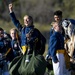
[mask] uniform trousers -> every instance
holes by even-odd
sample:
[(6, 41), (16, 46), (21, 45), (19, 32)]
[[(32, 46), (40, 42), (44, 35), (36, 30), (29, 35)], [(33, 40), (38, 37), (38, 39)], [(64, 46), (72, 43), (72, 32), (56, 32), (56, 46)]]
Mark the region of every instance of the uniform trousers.
[(66, 69), (65, 58), (63, 53), (57, 53), (56, 55), (58, 59), (58, 60), (60, 62), (54, 63), (52, 59), (53, 68), (54, 74), (55, 75), (71, 75), (71, 72), (70, 71)]

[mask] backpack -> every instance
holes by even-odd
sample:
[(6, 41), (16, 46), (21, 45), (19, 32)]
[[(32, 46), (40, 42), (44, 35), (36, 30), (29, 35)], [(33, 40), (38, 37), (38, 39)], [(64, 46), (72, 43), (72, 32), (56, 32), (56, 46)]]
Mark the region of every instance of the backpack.
[(38, 41), (40, 45), (40, 49), (38, 53), (42, 55), (44, 55), (42, 54), (46, 51), (45, 50), (46, 39), (38, 29), (34, 28), (34, 33), (36, 31), (38, 34)]
[[(27, 42), (30, 46), (30, 47), (35, 46), (33, 45), (35, 40), (38, 39), (37, 43), (36, 41), (36, 46), (35, 51), (36, 49), (36, 54), (41, 54), (42, 56), (45, 51), (45, 49), (46, 39), (38, 29), (34, 28), (33, 28), (26, 34), (29, 36), (26, 36), (28, 40), (27, 41)], [(32, 53), (32, 49), (33, 50), (32, 48), (29, 53)], [(29, 41), (30, 36), (31, 38)], [(32, 46), (31, 46), (31, 45), (32, 45)]]

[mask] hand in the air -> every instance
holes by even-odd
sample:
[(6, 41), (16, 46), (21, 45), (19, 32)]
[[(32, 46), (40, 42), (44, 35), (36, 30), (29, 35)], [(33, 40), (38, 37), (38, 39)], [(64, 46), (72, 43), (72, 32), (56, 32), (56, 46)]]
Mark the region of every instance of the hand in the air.
[(11, 2), (9, 5), (9, 9), (10, 13), (13, 12), (13, 6)]

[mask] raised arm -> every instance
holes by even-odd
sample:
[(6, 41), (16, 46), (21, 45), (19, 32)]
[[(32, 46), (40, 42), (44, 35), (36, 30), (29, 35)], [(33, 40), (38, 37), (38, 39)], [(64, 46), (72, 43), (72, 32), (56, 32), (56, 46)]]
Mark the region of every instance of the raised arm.
[(14, 24), (18, 29), (20, 32), (22, 30), (22, 26), (18, 20), (17, 20), (15, 15), (13, 11), (13, 7), (12, 2), (10, 5), (9, 3), (9, 8), (10, 16), (12, 20), (12, 21)]
[(9, 5), (9, 12), (12, 13), (13, 11), (13, 7), (12, 3), (10, 4)]

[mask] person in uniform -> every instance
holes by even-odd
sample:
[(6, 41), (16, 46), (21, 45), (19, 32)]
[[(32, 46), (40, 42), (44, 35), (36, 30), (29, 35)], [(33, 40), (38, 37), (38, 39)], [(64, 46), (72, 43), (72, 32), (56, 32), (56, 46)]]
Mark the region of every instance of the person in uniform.
[(64, 52), (65, 54), (64, 43), (64, 39), (61, 33), (61, 24), (60, 26), (58, 22), (54, 22), (53, 24), (54, 32), (50, 37), (49, 41), (48, 52), (48, 56), (52, 58), (52, 62), (53, 66), (54, 75), (70, 75), (70, 71), (69, 73), (66, 67), (65, 58)]
[(10, 40), (7, 40), (4, 36), (4, 31), (1, 27), (0, 30), (0, 75), (9, 75), (8, 68), (8, 62), (12, 61), (14, 57), (13, 55), (13, 51), (11, 49)]
[(54, 32), (53, 23), (56, 22), (60, 23), (60, 24), (62, 28), (61, 27), (62, 33), (62, 35), (65, 36), (65, 32), (62, 26), (62, 11), (60, 10), (58, 10), (54, 12), (54, 22), (51, 23), (52, 27), (50, 31), (50, 37), (53, 32)]
[(10, 29), (11, 42), (11, 46), (14, 53), (14, 55), (15, 57), (20, 55), (21, 53), (21, 44), (20, 40), (21, 42), (19, 34), (16, 28), (11, 28), (13, 29)]
[[(54, 28), (54, 23), (56, 22), (60, 24), (61, 28), (61, 32), (64, 38), (65, 34), (64, 29), (62, 27), (62, 11), (60, 10), (56, 10), (53, 15), (54, 19), (54, 20), (51, 24), (52, 28), (50, 30), (50, 38), (51, 36), (55, 31)], [(49, 68), (49, 66), (50, 64), (48, 58), (49, 60), (49, 56), (47, 54), (45, 58), (47, 60), (48, 64), (49, 69), (48, 67), (48, 69), (52, 70), (51, 65)], [(50, 39), (49, 38), (49, 40), (50, 40)]]
[(12, 4), (9, 4), (9, 6), (10, 16), (14, 24), (18, 29), (21, 33), (21, 46), (23, 51), (23, 55), (30, 47), (31, 52), (30, 50), (30, 54), (31, 53), (35, 44), (34, 45), (35, 42), (34, 41), (38, 42), (36, 44), (36, 50), (35, 48), (36, 52), (36, 53), (41, 54), (43, 54), (45, 50), (45, 45), (46, 41), (45, 37), (41, 34), (39, 30), (34, 28), (33, 22), (33, 18), (31, 16), (27, 15), (24, 16), (24, 27), (22, 27), (22, 26), (18, 20), (17, 20), (15, 15), (13, 11), (13, 7)]

